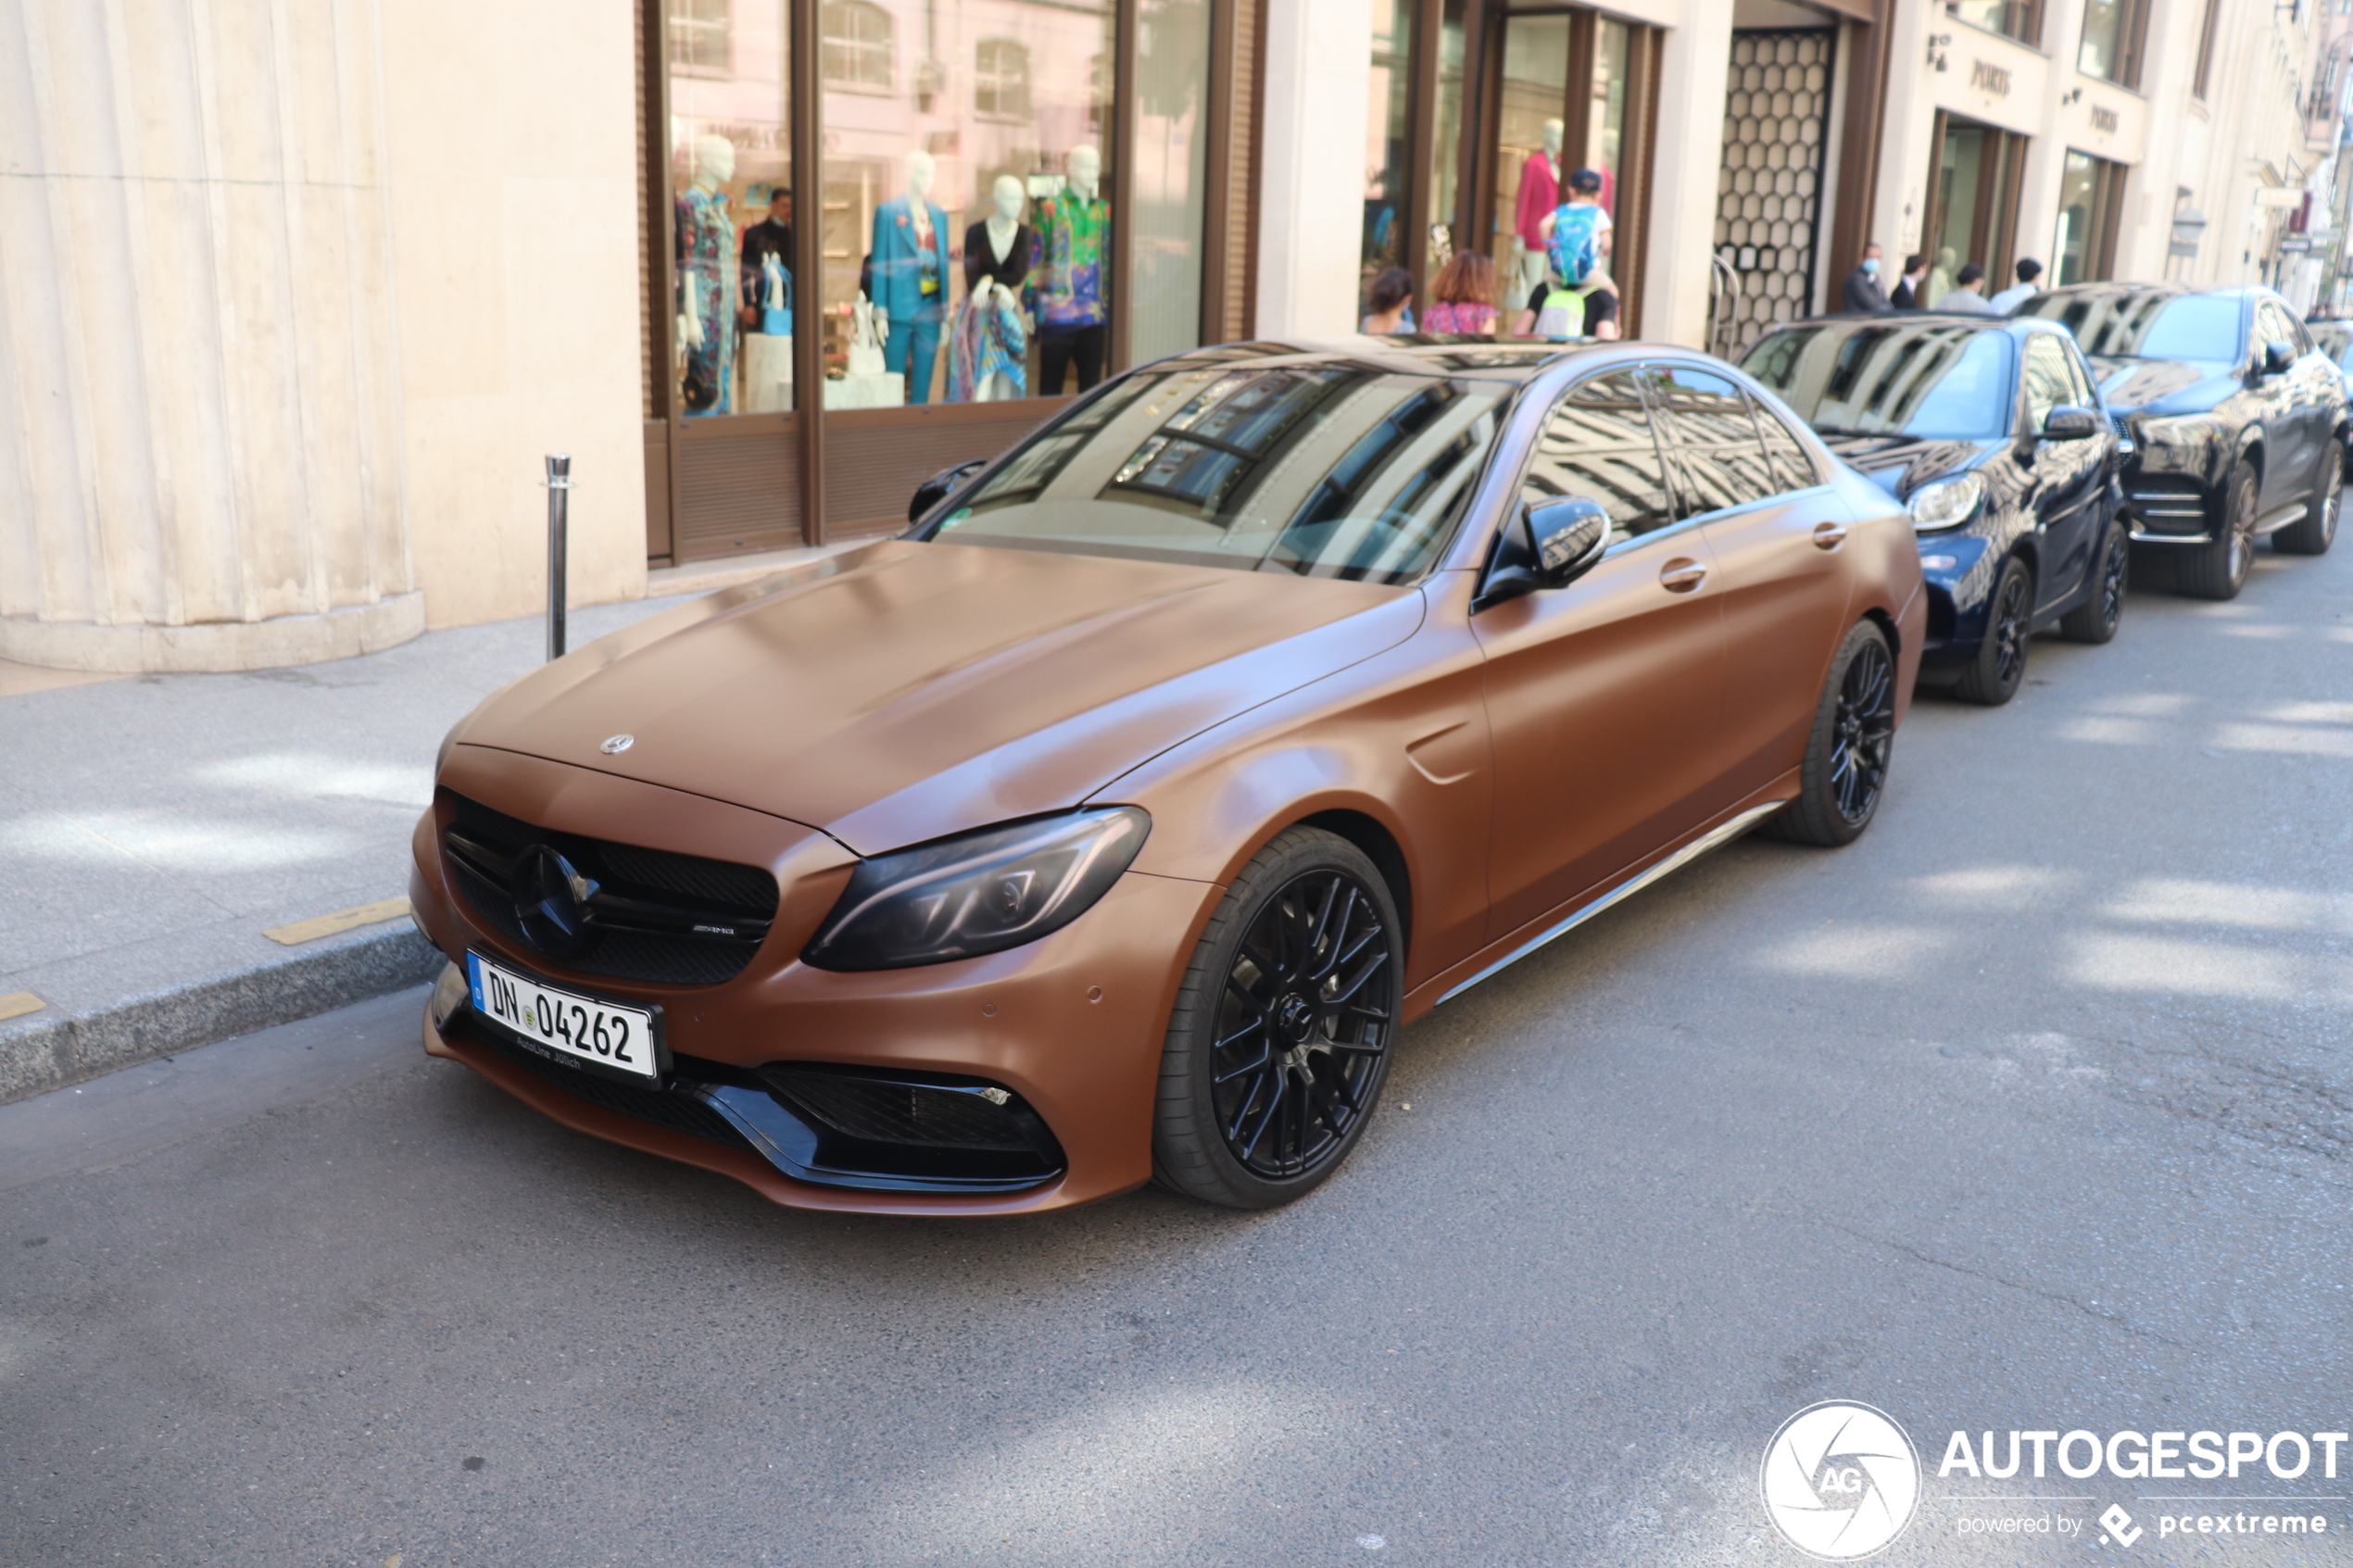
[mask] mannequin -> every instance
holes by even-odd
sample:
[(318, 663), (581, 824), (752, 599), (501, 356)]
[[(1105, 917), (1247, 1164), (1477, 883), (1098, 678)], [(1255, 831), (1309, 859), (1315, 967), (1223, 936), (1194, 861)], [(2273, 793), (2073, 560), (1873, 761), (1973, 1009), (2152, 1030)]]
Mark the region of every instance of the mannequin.
[(1550, 118), (1541, 123), (1540, 149), (1530, 153), (1523, 167), (1516, 205), (1512, 272), (1506, 283), (1505, 310), (1520, 309), (1543, 281), (1545, 242), (1540, 225), (1555, 212), (1559, 200), (1560, 163), (1565, 135), (1565, 121)]
[(682, 347), (681, 393), (686, 417), (704, 417), (732, 412), (740, 303), (736, 237), (723, 188), (733, 178), (736, 161), (734, 145), (724, 136), (705, 133), (693, 143), (691, 185), (676, 198), (675, 255), (679, 297), (678, 341)]
[(1023, 315), (1023, 295), (1037, 249), (1035, 232), (1020, 220), (1026, 197), (1021, 180), (1002, 174), (994, 181), (989, 215), (970, 226), (964, 237), (963, 267), (967, 294), (956, 325), (950, 368), (950, 397), (954, 400), (996, 400), (1026, 395), (1026, 321)]
[(1064, 190), (1038, 204), (1040, 395), (1063, 395), (1066, 371), (1076, 362), (1079, 392), (1098, 384), (1103, 370), (1108, 322), (1107, 277), (1103, 265), (1109, 248), (1110, 203), (1100, 195), (1101, 153), (1095, 146), (1081, 144), (1067, 155), (1068, 179)]
[(928, 403), (945, 313), (948, 253), (944, 209), (928, 199), (937, 174), (933, 155), (917, 148), (905, 156), (905, 193), (878, 206), (874, 218), (871, 253), (875, 304), (887, 313), (888, 330), (884, 351), (887, 370), (906, 375), (906, 400), (910, 405)]

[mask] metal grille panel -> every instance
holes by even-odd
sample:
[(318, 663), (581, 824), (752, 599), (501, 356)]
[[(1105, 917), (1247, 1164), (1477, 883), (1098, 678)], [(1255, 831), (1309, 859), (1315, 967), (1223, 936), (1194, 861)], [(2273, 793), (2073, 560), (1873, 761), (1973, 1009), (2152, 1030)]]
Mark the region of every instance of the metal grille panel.
[[(1772, 325), (1810, 315), (1835, 31), (1831, 30), (1754, 30), (1733, 33), (1714, 236), (1718, 282), (1710, 348), (1734, 358)], [(1722, 281), (1728, 269), (1735, 286), (1727, 291)]]

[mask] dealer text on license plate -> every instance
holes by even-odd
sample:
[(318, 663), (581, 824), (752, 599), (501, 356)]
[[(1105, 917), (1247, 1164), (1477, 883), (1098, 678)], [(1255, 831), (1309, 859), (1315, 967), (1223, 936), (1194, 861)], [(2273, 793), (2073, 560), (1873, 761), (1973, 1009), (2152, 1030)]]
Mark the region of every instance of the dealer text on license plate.
[(473, 1006), (486, 1017), (558, 1054), (653, 1078), (659, 1075), (652, 1013), (549, 986), (473, 954), (467, 955)]

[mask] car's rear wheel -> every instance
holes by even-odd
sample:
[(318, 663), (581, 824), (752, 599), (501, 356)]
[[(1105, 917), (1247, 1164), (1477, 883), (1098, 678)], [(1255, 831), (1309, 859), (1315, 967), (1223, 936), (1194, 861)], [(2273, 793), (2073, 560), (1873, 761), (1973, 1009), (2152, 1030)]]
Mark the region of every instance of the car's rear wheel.
[(2325, 553), (2334, 541), (2342, 503), (2344, 477), (2339, 443), (2332, 439), (2322, 475), (2309, 503), (2305, 516), (2271, 535), (2274, 550), (2289, 555), (2316, 556)]
[(2070, 641), (2090, 645), (2103, 645), (2112, 640), (2120, 622), (2130, 573), (2130, 539), (2125, 526), (2120, 521), (2111, 523), (2095, 569), (2091, 591), (2084, 602), (2061, 618), (2060, 633)]
[(1824, 847), (1851, 844), (1869, 825), (1882, 797), (1891, 756), (1896, 702), (1894, 657), (1885, 633), (1873, 621), (1857, 622), (1843, 643), (1825, 684), (1800, 771), (1801, 793), (1764, 825), (1768, 835)]
[(2032, 630), (2033, 585), (2032, 572), (2014, 556), (2005, 562), (1988, 601), (1988, 619), (1977, 656), (1964, 668), (1953, 690), (1965, 700), (1985, 706), (1999, 706), (2010, 700), (2023, 681)]
[(1233, 1208), (1267, 1209), (1300, 1198), (1327, 1178), (1361, 1136), (1383, 1085), (1403, 1002), (1403, 942), (1393, 899), (1378, 871), (1357, 847), (1320, 828), (1294, 827), (1277, 835), (1236, 877), (1201, 938), (1177, 996), (1164, 1047), (1153, 1135), (1154, 1181), (1186, 1196)]
[(2234, 599), (2245, 585), (2254, 554), (2258, 481), (2254, 466), (2243, 459), (2233, 468), (2223, 492), (2220, 526), (2213, 543), (2184, 551), (2177, 559), (2176, 583), (2181, 591), (2192, 596), (2219, 601)]

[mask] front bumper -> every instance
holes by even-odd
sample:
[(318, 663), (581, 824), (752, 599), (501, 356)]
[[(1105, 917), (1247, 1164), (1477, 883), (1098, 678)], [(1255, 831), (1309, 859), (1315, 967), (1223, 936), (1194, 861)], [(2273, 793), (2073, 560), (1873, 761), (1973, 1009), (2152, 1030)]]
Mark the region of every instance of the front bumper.
[[(1221, 890), (1210, 884), (1130, 872), (1076, 922), (1026, 947), (947, 964), (852, 974), (813, 970), (798, 954), (846, 880), (851, 858), (824, 835), (780, 820), (651, 785), (531, 758), (460, 746), (444, 771), (445, 786), (541, 827), (691, 855), (767, 864), (783, 890), (777, 922), (750, 964), (732, 981), (700, 987), (628, 982), (569, 970), (499, 932), (452, 886), (440, 841), (441, 807), (418, 824), (410, 897), (421, 925), (455, 965), (470, 947), (564, 985), (662, 1008), (671, 1053), (688, 1061), (679, 1076), (697, 1083), (695, 1061), (756, 1086), (755, 1070), (791, 1063), (917, 1077), (929, 1074), (1001, 1085), (1043, 1121), (1065, 1160), (1061, 1174), (1022, 1190), (978, 1192), (863, 1188), (798, 1179), (772, 1136), (724, 1141), (615, 1108), (612, 1095), (566, 1087), (565, 1067), (525, 1064), (455, 1008), (424, 1021), (426, 1050), (460, 1061), (557, 1121), (607, 1139), (733, 1176), (782, 1205), (838, 1210), (941, 1214), (1013, 1213), (1066, 1207), (1136, 1187), (1151, 1177), (1150, 1141), (1163, 1035), (1186, 960)], [(738, 1098), (735, 1110), (765, 1114)], [(769, 1129), (789, 1143), (790, 1126)]]

